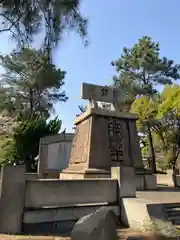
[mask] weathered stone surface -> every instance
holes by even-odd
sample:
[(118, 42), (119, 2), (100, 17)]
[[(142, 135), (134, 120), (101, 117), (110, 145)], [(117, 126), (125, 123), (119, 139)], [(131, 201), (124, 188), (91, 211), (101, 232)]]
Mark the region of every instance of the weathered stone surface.
[(88, 161), (89, 153), (89, 148), (91, 129), (91, 119), (87, 119), (84, 121), (76, 127), (76, 132), (73, 140), (70, 159), (70, 164), (74, 164), (72, 163), (78, 164), (85, 163)]
[[(77, 176), (79, 178), (94, 177), (94, 174), (86, 174), (88, 169), (104, 170), (110, 172), (111, 167), (121, 166), (130, 167), (143, 166), (135, 123), (138, 117), (136, 114), (128, 113), (124, 113), (117, 111), (110, 111), (91, 106), (87, 108), (86, 112), (78, 116), (74, 124), (76, 125), (76, 130), (72, 145), (69, 166), (62, 171), (60, 178), (69, 175), (68, 179), (71, 179)], [(115, 90), (106, 86), (100, 86), (82, 83), (82, 98), (95, 101), (114, 102), (115, 100), (115, 95), (120, 95), (120, 92), (115, 94)], [(101, 173), (98, 177), (105, 177)]]
[(1, 179), (0, 200), (0, 232), (3, 233), (14, 234), (21, 233), (22, 229), (22, 217), (24, 205), (25, 187), (25, 182), (26, 176), (25, 172), (25, 168), (24, 164), (19, 166), (4, 166), (1, 171)]
[(108, 142), (109, 142), (109, 146), (111, 161), (111, 167), (115, 161), (115, 163), (120, 163), (125, 166), (133, 166), (133, 164), (129, 156), (129, 138), (127, 126), (126, 121), (129, 121), (126, 119), (125, 121), (124, 119), (112, 118), (113, 119), (109, 119), (108, 124), (109, 137)]
[(81, 98), (84, 99), (106, 102), (111, 103), (113, 103), (117, 101), (119, 102), (123, 100), (124, 98), (124, 92), (121, 90), (106, 86), (103, 86), (86, 83), (82, 83), (81, 88)]
[(106, 170), (110, 171), (111, 166), (115, 166), (121, 164), (125, 166), (132, 167), (133, 163), (129, 155), (130, 149), (130, 145), (127, 124), (128, 119), (120, 119), (115, 117), (107, 116), (105, 117), (100, 115), (92, 114), (85, 119), (81, 122), (77, 124), (76, 131), (72, 146), (71, 152), (70, 163), (68, 168), (71, 169), (75, 167), (79, 169), (78, 170), (86, 168), (93, 168)]
[(81, 240), (79, 239), (88, 240), (116, 240), (116, 214), (104, 206), (97, 211), (80, 219), (75, 225), (73, 229), (71, 234), (72, 240)]
[(52, 171), (56, 172), (60, 171), (68, 166), (69, 162), (70, 155), (73, 137), (74, 137), (74, 134), (70, 133), (60, 133), (62, 134), (57, 134), (48, 136), (41, 138), (39, 148), (39, 155), (38, 170), (38, 174), (40, 178), (46, 178), (46, 175), (50, 173), (50, 176), (51, 174), (54, 179), (54, 177), (51, 173), (53, 172)]
[(76, 179), (99, 178), (108, 178), (110, 177), (110, 173), (111, 172), (107, 171), (100, 169), (92, 169), (90, 168), (86, 169), (86, 168), (78, 170), (76, 169), (70, 168), (72, 169), (67, 169), (60, 173), (59, 174), (59, 179)]
[(120, 197), (136, 197), (136, 184), (134, 172), (134, 168), (132, 167), (128, 167), (122, 166), (120, 167), (112, 167), (111, 170), (111, 178), (113, 179), (117, 179), (119, 184), (120, 192)]

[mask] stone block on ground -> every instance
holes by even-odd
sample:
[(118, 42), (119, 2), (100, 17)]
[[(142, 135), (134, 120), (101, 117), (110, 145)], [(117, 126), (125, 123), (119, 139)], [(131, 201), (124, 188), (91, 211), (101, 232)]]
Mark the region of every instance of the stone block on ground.
[(116, 240), (117, 234), (116, 232), (117, 218), (114, 212), (107, 207), (102, 207), (94, 213), (93, 213), (82, 218), (76, 223), (71, 233), (72, 240), (81, 240), (79, 239), (88, 240)]

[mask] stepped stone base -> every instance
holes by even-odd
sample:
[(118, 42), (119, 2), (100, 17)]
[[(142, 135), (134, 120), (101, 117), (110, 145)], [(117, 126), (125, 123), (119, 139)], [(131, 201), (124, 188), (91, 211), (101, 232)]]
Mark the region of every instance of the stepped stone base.
[[(108, 171), (100, 169), (81, 169), (81, 170), (71, 168), (73, 169), (66, 169), (62, 172), (59, 175), (59, 179), (76, 179), (95, 178), (111, 178), (111, 173)], [(135, 170), (135, 174), (136, 188), (138, 190), (153, 190), (157, 189), (157, 184), (156, 175), (154, 175), (150, 173), (143, 171), (145, 172), (136, 172)]]
[(59, 175), (59, 179), (78, 179), (95, 178), (110, 178), (110, 173), (107, 171), (99, 169), (92, 169), (88, 168), (90, 169), (80, 169), (82, 170), (74, 169), (67, 169), (60, 173)]
[(59, 177), (59, 171), (55, 170), (57, 171), (50, 170), (52, 171), (48, 170), (50, 171), (44, 171), (44, 173), (42, 175), (43, 178), (48, 179), (58, 179)]

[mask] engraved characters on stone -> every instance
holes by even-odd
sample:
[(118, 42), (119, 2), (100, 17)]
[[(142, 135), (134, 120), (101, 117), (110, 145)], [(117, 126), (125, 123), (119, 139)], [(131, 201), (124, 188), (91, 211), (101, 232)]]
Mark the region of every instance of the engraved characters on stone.
[(108, 89), (106, 88), (102, 88), (101, 91), (101, 96), (107, 96), (108, 94)]
[(120, 121), (116, 120), (112, 120), (114, 121), (109, 122), (108, 127), (109, 144), (109, 148), (112, 162), (113, 161), (123, 161), (124, 153), (124, 137), (122, 133), (121, 126), (122, 128)]

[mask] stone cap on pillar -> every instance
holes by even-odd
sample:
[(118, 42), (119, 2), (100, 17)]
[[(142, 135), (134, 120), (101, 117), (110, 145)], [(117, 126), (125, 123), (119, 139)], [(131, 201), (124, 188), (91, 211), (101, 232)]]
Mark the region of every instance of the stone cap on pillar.
[(95, 108), (89, 107), (86, 112), (85, 112), (76, 118), (75, 122), (73, 123), (76, 125), (83, 121), (89, 117), (93, 115), (98, 115), (106, 117), (115, 117), (120, 119), (124, 119), (137, 120), (138, 118), (138, 114), (122, 112), (114, 111), (110, 111), (99, 108)]

